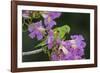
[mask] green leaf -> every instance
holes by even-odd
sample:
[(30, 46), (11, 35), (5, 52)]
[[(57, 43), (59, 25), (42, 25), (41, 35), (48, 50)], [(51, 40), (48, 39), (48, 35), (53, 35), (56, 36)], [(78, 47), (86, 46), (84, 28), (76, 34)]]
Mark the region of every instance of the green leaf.
[(32, 17), (36, 19), (40, 18), (41, 17), (41, 13), (40, 15), (39, 11), (36, 11), (32, 13)]
[(40, 40), (42, 41), (36, 45), (35, 48), (38, 47), (46, 45), (46, 39), (42, 39), (44, 40)]
[[(59, 33), (59, 36), (61, 39), (64, 38), (65, 34), (70, 32), (70, 27), (67, 25), (63, 25), (65, 26), (57, 27), (53, 30), (56, 31), (60, 32)], [(55, 33), (55, 35), (56, 35), (56, 34)], [(57, 36), (58, 36), (58, 35), (57, 34)]]
[(43, 47), (43, 51), (46, 55), (47, 51), (47, 48), (45, 47)]

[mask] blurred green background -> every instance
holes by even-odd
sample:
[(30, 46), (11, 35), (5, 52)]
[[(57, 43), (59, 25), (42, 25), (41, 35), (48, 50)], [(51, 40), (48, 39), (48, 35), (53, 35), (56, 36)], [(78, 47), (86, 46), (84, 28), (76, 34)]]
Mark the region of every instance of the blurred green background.
[[(67, 13), (62, 13), (62, 15), (58, 18), (54, 20), (57, 22), (57, 26), (55, 27), (59, 27), (67, 24), (68, 25), (70, 26), (71, 30), (69, 34), (65, 34), (67, 35), (66, 38), (66, 39), (70, 39), (70, 35), (76, 34), (80, 34), (84, 36), (82, 37), (84, 37), (86, 42), (85, 53), (85, 57), (84, 55), (85, 59), (89, 59), (90, 57), (90, 14), (88, 13), (71, 13), (65, 12)], [(32, 40), (28, 35), (30, 33), (26, 31), (27, 32), (22, 32), (22, 51), (24, 52), (28, 51), (35, 50), (34, 46), (38, 44), (40, 41), (38, 41), (35, 39)], [(22, 61), (25, 62), (42, 61), (48, 61), (49, 60), (47, 55), (45, 54), (43, 53), (45, 52), (40, 52), (42, 53), (31, 55), (26, 55), (22, 57)]]

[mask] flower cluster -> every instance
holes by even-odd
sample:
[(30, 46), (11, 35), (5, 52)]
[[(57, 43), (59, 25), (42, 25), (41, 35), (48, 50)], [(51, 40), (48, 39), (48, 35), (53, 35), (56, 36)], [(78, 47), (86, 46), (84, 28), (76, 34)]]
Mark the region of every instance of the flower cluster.
[[(56, 19), (60, 17), (61, 16), (61, 12), (45, 12), (41, 11), (37, 13), (39, 14), (38, 15), (42, 16), (43, 19), (36, 22), (33, 22), (30, 24), (28, 26), (29, 37), (33, 39), (33, 38), (37, 38), (37, 40), (41, 40), (45, 38), (46, 38), (45, 44), (46, 44), (48, 51), (50, 51), (50, 60), (54, 61), (63, 60), (76, 60), (83, 59), (84, 57), (84, 49), (86, 45), (85, 41), (83, 40), (85, 40), (83, 36), (78, 34), (79, 35), (71, 35), (69, 40), (65, 40), (64, 38), (60, 38), (59, 33), (60, 35), (59, 31), (55, 31), (53, 27), (56, 26), (57, 26), (57, 24)], [(25, 18), (26, 19), (30, 17), (30, 15), (33, 15), (31, 14), (36, 12), (24, 11), (22, 15), (24, 19)]]
[(45, 29), (42, 25), (42, 21), (38, 21), (40, 22), (33, 23), (29, 25), (28, 30), (30, 32), (29, 37), (30, 35), (30, 38), (34, 39), (32, 38), (37, 37), (38, 40), (41, 40), (42, 39), (44, 34), (45, 34)]
[(83, 57), (81, 56), (84, 56), (84, 49), (86, 45), (86, 42), (85, 44), (84, 39), (82, 35), (72, 35), (71, 38), (71, 40), (65, 40), (67, 41), (59, 40), (55, 43), (59, 46), (55, 47), (56, 51), (57, 52), (53, 52), (51, 55), (51, 59), (55, 61), (60, 60), (69, 60), (82, 59)]

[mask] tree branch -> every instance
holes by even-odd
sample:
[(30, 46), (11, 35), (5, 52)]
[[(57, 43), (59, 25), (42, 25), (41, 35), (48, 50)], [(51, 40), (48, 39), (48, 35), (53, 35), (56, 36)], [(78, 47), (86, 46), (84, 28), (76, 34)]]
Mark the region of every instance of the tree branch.
[(34, 51), (23, 52), (22, 54), (23, 56), (26, 55), (36, 54), (42, 52), (43, 51), (42, 47), (41, 49), (33, 50)]

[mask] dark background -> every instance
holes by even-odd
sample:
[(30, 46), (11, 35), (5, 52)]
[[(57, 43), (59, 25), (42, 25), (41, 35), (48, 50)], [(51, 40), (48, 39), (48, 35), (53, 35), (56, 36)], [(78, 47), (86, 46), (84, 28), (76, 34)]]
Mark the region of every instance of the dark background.
[[(57, 23), (57, 27), (58, 27), (62, 26), (66, 24), (70, 26), (71, 30), (70, 32), (66, 37), (66, 39), (70, 39), (70, 35), (75, 34), (79, 34), (83, 35), (83, 36), (85, 39), (86, 44), (85, 51), (85, 57), (84, 55), (85, 59), (89, 59), (90, 57), (90, 14), (88, 13), (71, 13), (65, 12), (67, 13), (62, 13), (62, 14), (59, 18), (55, 20)], [(27, 32), (22, 32), (22, 51), (24, 52), (28, 51), (35, 50), (34, 47), (36, 45), (40, 42), (35, 39), (32, 40), (28, 35), (30, 33), (26, 31)], [(41, 53), (33, 55), (34, 54), (30, 55), (26, 55), (22, 57), (22, 61), (25, 62), (40, 61), (48, 61), (49, 60), (47, 55), (42, 52)]]

